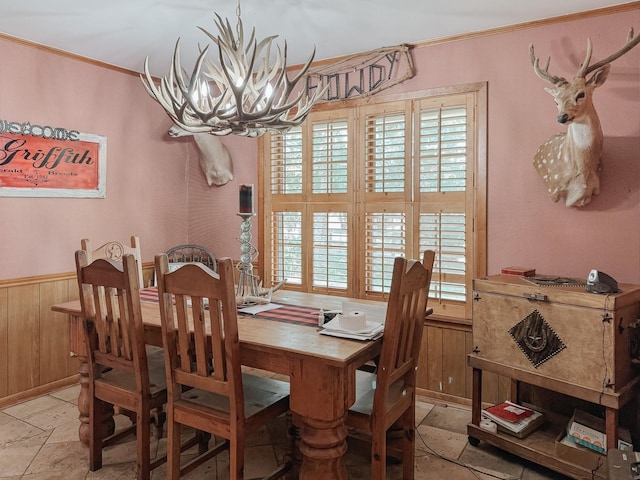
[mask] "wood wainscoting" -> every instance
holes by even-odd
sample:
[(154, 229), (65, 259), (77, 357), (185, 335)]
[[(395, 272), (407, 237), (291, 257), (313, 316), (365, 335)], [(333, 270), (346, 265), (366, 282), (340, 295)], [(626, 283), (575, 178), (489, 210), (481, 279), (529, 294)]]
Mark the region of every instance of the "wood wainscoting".
[[(77, 382), (79, 362), (69, 354), (69, 323), (66, 315), (51, 311), (52, 305), (78, 299), (78, 288), (75, 272), (7, 280), (0, 280), (0, 408), (20, 402)], [(153, 264), (143, 265), (145, 285), (153, 275)]]
[[(75, 272), (60, 274), (0, 281), (0, 409), (8, 406), (76, 382), (78, 378), (79, 361), (69, 353), (69, 322), (64, 314), (53, 312), (50, 306), (79, 298)], [(471, 324), (452, 322), (445, 319), (429, 317), (423, 332), (422, 345), (417, 374), (419, 393), (446, 402), (471, 405), (472, 387), (471, 368), (467, 366), (466, 355), (473, 350)], [(508, 398), (511, 384), (510, 379), (486, 372), (483, 376), (483, 401), (493, 403), (498, 403)], [(143, 264), (144, 285), (149, 285), (153, 277), (153, 262)]]
[[(432, 315), (425, 322), (422, 339), (422, 343), (417, 372), (418, 393), (433, 398), (448, 402), (471, 406), (472, 390), (472, 369), (467, 364), (467, 354), (473, 350), (472, 329), (471, 322), (452, 321), (448, 319)], [(499, 403), (510, 397), (511, 385), (511, 379), (488, 372), (483, 375), (483, 401), (492, 404)]]

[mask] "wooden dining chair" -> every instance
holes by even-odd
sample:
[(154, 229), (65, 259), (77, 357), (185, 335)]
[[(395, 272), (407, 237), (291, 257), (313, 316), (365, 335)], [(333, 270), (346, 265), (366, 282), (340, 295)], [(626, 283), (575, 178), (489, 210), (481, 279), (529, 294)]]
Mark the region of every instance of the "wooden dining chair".
[(203, 246), (195, 244), (186, 244), (175, 246), (166, 251), (170, 263), (200, 262), (207, 266), (215, 272), (217, 272), (217, 263), (213, 254)]
[(130, 246), (127, 246), (120, 242), (116, 241), (110, 241), (93, 250), (90, 240), (86, 238), (81, 240), (81, 248), (87, 252), (87, 258), (89, 263), (97, 259), (103, 258), (118, 261), (122, 261), (124, 254), (132, 254), (136, 260), (139, 284), (139, 288), (144, 288), (144, 280), (143, 275), (141, 250), (139, 237), (134, 235), (130, 237)]
[(416, 369), (425, 316), (431, 313), (431, 309), (426, 309), (434, 257), (434, 251), (424, 251), (422, 263), (399, 257), (395, 259), (382, 343), (382, 348), (376, 372), (357, 371), (357, 384), (356, 401), (347, 413), (346, 424), (348, 428), (371, 438), (371, 480), (382, 480), (386, 478), (387, 434), (391, 427), (401, 428), (402, 446), (403, 479), (414, 479), (414, 463), (415, 393)]
[[(221, 259), (218, 264), (219, 274), (198, 263), (187, 264), (170, 273), (167, 254), (155, 256), (155, 266), (158, 277), (162, 331), (167, 375), (168, 398), (167, 409), (167, 479), (174, 480), (228, 448), (230, 469), (229, 478), (240, 480), (244, 479), (244, 449), (247, 435), (289, 410), (289, 383), (242, 373), (235, 296), (233, 264), (229, 258)], [(182, 425), (205, 430), (223, 440), (189, 463), (181, 467), (178, 446)], [(287, 472), (290, 465), (286, 462), (267, 478), (278, 478)]]
[[(137, 480), (149, 480), (151, 470), (166, 461), (166, 457), (150, 461), (150, 427), (152, 414), (163, 410), (167, 397), (163, 352), (156, 347), (156, 352), (148, 354), (144, 339), (144, 332), (139, 293), (138, 267), (132, 254), (124, 254), (119, 261), (108, 259), (98, 259), (90, 263), (87, 251), (79, 250), (75, 253), (78, 281), (88, 355), (89, 377), (89, 414), (90, 436), (89, 443), (90, 471), (96, 471), (102, 467), (102, 451), (105, 446), (122, 437), (123, 431), (103, 440), (101, 427), (105, 403), (110, 404), (135, 413), (135, 424), (127, 431), (135, 429), (137, 454)], [(157, 420), (162, 423), (162, 415), (156, 415)]]

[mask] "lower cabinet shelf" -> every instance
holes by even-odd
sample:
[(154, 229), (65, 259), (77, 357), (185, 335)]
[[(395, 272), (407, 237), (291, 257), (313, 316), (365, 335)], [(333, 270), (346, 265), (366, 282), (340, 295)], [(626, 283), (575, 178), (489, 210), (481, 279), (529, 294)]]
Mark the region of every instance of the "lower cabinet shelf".
[(537, 464), (542, 465), (559, 473), (578, 480), (607, 479), (607, 461), (606, 456), (602, 456), (602, 460), (592, 469), (569, 462), (557, 456), (555, 446), (555, 442), (567, 424), (558, 424), (547, 422), (523, 439), (503, 433), (493, 433), (482, 429), (477, 425), (469, 423), (467, 429), (470, 443), (473, 445), (480, 441), (482, 441)]

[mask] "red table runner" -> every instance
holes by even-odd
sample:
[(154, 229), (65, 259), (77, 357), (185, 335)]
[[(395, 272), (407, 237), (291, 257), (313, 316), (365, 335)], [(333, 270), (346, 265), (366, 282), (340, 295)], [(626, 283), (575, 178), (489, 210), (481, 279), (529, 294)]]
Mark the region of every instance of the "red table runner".
[[(288, 323), (312, 326), (317, 326), (320, 310), (316, 308), (290, 305), (282, 305), (281, 307), (251, 315), (254, 317), (278, 321)], [(159, 302), (157, 287), (149, 287), (140, 290), (140, 297), (142, 301)]]

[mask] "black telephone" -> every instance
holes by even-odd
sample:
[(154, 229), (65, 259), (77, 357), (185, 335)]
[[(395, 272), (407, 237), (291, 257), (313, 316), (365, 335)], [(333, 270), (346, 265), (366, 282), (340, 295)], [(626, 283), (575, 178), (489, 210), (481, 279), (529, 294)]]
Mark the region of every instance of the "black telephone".
[(590, 292), (603, 294), (608, 293), (615, 293), (619, 291), (617, 281), (603, 272), (593, 269), (590, 272), (587, 278), (585, 289)]

